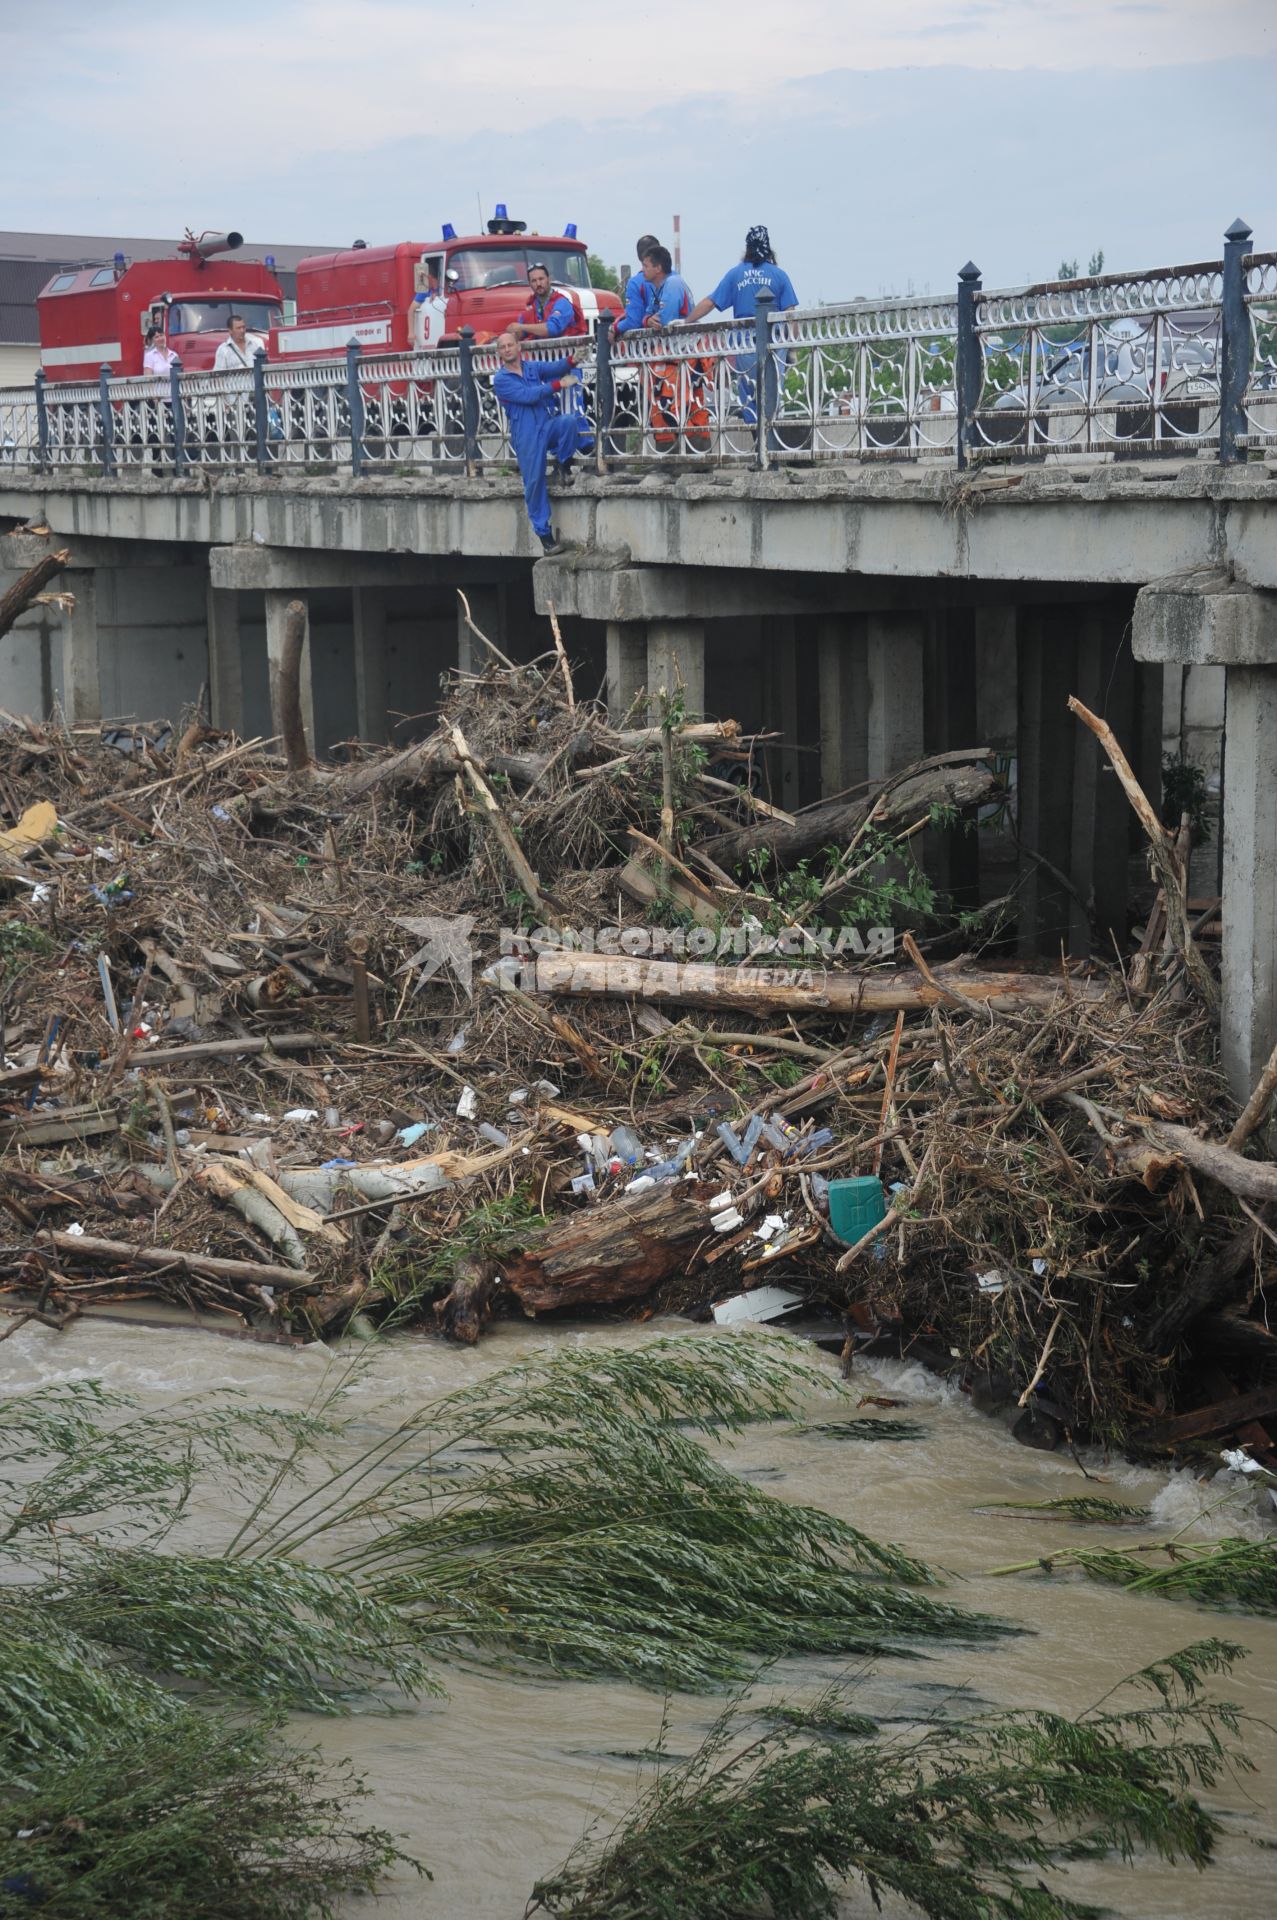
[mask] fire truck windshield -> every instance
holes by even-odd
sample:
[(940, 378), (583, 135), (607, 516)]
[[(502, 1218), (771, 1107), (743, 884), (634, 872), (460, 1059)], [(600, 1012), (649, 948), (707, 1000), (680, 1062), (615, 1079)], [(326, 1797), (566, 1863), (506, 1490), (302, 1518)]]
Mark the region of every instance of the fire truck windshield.
[(281, 324), (282, 316), (278, 303), (259, 300), (208, 300), (175, 302), (169, 311), (168, 329), (170, 334), (204, 334), (229, 331), (229, 314), (236, 313), (242, 316), (249, 331), (263, 332)]
[(526, 285), (529, 266), (534, 263), (544, 263), (554, 284), (585, 288), (589, 283), (585, 254), (564, 248), (539, 244), (534, 239), (527, 246), (484, 249), (464, 249), (450, 255), (446, 263), (449, 276), (454, 272), (459, 276), (453, 284), (460, 290)]

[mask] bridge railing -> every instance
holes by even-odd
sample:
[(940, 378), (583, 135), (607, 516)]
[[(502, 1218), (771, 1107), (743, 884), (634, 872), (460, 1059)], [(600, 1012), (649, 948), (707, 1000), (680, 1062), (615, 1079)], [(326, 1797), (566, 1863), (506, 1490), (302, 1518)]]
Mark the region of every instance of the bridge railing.
[[(606, 319), (592, 340), (529, 343), (534, 359), (575, 353), (582, 384), (561, 402), (584, 409), (594, 424), (600, 468), (675, 456), (694, 465), (908, 461), (964, 466), (1002, 461), (1087, 461), (1179, 454), (1230, 462), (1277, 445), (1277, 254), (1250, 253), (1251, 232), (1239, 221), (1228, 231), (1223, 261), (1000, 290), (983, 290), (976, 268), (963, 268), (955, 299), (891, 299), (771, 313), (764, 296), (757, 317), (613, 336)], [(514, 464), (506, 419), (493, 390), (497, 351), (463, 331), (459, 346), (418, 354), (365, 354), (353, 345), (336, 361), (257, 362), (252, 371), (117, 379), (104, 368), (97, 383), (48, 382), (38, 374), (34, 388), (0, 391), (0, 466), (180, 474), (197, 465), (237, 468), (476, 473)]]

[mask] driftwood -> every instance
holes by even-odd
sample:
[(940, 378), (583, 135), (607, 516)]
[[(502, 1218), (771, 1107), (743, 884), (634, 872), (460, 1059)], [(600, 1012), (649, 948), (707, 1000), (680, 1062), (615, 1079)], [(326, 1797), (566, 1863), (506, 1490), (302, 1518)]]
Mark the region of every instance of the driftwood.
[(442, 1333), (465, 1344), (476, 1345), (484, 1326), (491, 1316), (493, 1295), (496, 1287), (496, 1263), (491, 1260), (467, 1258), (459, 1261), (454, 1269), (454, 1283), (447, 1296), (436, 1303), (434, 1311)]
[(303, 600), (290, 600), (285, 610), (283, 641), (278, 666), (272, 665), (272, 707), (277, 718), (284, 746), (287, 765), (290, 771), (304, 770), (311, 762), (303, 719), (300, 691), (301, 659), (307, 636), (307, 608)]
[(1167, 1420), (1136, 1433), (1133, 1438), (1136, 1445), (1166, 1449), (1190, 1440), (1228, 1433), (1242, 1424), (1277, 1413), (1277, 1381), (1251, 1392), (1235, 1395), (1208, 1406)]
[(147, 1068), (211, 1058), (254, 1055), (269, 1051), (280, 1053), (298, 1052), (341, 1044), (339, 1037), (329, 1033), (301, 1033), (278, 1034), (267, 1037), (246, 1036), (223, 1040), (194, 1042), (176, 1047), (148, 1049), (144, 1059)]
[(36, 600), (47, 583), (67, 566), (71, 557), (69, 549), (63, 548), (46, 555), (17, 580), (0, 599), (0, 636), (8, 632), (18, 619)]
[(589, 1304), (608, 1304), (640, 1296), (677, 1270), (688, 1270), (695, 1259), (696, 1241), (711, 1237), (704, 1193), (694, 1182), (662, 1184), (570, 1218), (530, 1235), (525, 1249), (501, 1262), (502, 1276), (528, 1313)]
[(51, 1246), (63, 1254), (85, 1259), (100, 1259), (147, 1269), (171, 1269), (189, 1274), (244, 1281), (291, 1289), (316, 1284), (316, 1277), (310, 1272), (293, 1268), (224, 1257), (185, 1252), (176, 1248), (134, 1245), (87, 1235), (76, 1235), (53, 1229), (40, 1231), (35, 1240), (36, 1246)]
[(1233, 1193), (1251, 1201), (1266, 1202), (1277, 1200), (1277, 1163), (1247, 1160), (1226, 1145), (1203, 1139), (1184, 1126), (1165, 1123), (1151, 1124), (1144, 1122), (1142, 1131), (1154, 1152), (1161, 1150), (1169, 1159), (1184, 1162), (1195, 1171), (1213, 1179)]
[(1167, 929), (1188, 974), (1209, 1008), (1218, 1007), (1218, 988), (1195, 943), (1187, 903), (1186, 859), (1182, 859), (1174, 836), (1167, 833), (1143, 791), (1110, 726), (1075, 697), (1070, 697), (1068, 707), (1095, 736), (1104, 750), (1146, 834), (1165, 898)]
[(1238, 1150), (1250, 1136), (1262, 1123), (1277, 1086), (1277, 1046), (1274, 1046), (1260, 1078), (1227, 1141), (1228, 1148)]
[(450, 723), (450, 732), (457, 758), (477, 797), (485, 819), (501, 847), (509, 866), (524, 894), (541, 920), (546, 921), (550, 906), (541, 892), (539, 882), (519, 844), (517, 836), (475, 762), (461, 729), (454, 723)]
[(728, 867), (741, 863), (752, 852), (769, 850), (780, 865), (789, 865), (830, 845), (845, 847), (868, 821), (884, 828), (925, 817), (933, 805), (966, 809), (987, 799), (995, 784), (993, 773), (985, 766), (968, 764), (929, 768), (897, 778), (868, 796), (824, 802), (795, 817), (792, 826), (772, 817), (705, 841), (704, 850), (718, 865)]
[(672, 1001), (748, 1010), (755, 1013), (825, 1011), (847, 1014), (923, 1009), (946, 1001), (950, 984), (968, 1001), (1013, 1006), (1047, 1006), (1066, 991), (1078, 999), (1098, 999), (1103, 991), (1099, 984), (1054, 976), (972, 969), (938, 974), (934, 985), (915, 972), (828, 973), (822, 970), (817, 957), (809, 968), (741, 966), (737, 968), (566, 952), (540, 954), (534, 964), (525, 963), (515, 984), (541, 993)]

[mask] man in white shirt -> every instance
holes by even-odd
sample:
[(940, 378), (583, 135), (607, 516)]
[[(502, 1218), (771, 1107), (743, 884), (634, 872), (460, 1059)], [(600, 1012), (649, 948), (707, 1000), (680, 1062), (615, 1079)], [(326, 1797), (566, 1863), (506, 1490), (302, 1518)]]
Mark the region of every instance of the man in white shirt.
[(228, 318), (229, 338), (218, 347), (214, 362), (214, 370), (219, 372), (251, 370), (257, 352), (266, 350), (267, 342), (262, 336), (247, 332), (245, 322), (242, 316), (232, 313)]

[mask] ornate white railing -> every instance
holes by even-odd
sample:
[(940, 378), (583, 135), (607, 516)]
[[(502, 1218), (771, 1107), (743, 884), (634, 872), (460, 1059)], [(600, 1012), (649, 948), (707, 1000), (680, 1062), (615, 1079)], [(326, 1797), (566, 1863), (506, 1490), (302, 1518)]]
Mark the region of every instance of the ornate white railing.
[[(677, 456), (694, 464), (910, 460), (946, 463), (1196, 454), (1228, 461), (1277, 444), (1277, 256), (1249, 253), (1250, 232), (1238, 223), (1228, 232), (1225, 261), (1005, 290), (983, 291), (974, 268), (963, 269), (957, 299), (878, 300), (631, 334), (528, 345), (535, 358), (574, 354), (583, 384), (564, 404), (584, 407), (594, 425), (600, 466)], [(59, 383), (0, 392), (0, 465), (174, 474), (196, 466), (350, 468), (356, 473), (480, 471), (512, 461), (506, 419), (492, 388), (496, 349), (463, 337), (460, 346), (417, 354), (348, 354), (334, 361), (261, 362), (250, 372)]]

